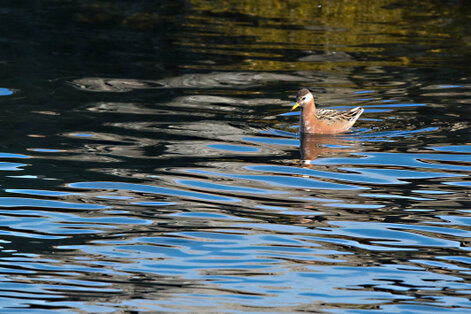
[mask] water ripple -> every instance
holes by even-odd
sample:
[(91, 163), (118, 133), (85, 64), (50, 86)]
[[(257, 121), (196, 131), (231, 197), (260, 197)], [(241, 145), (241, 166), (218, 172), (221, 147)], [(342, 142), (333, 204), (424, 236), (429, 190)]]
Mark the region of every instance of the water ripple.
[(173, 189), (160, 187), (141, 184), (137, 184), (116, 182), (78, 182), (69, 184), (69, 186), (73, 188), (84, 189), (114, 190), (120, 190), (137, 192), (157, 194), (195, 198), (204, 200), (208, 201), (227, 202), (239, 202), (239, 199), (214, 195), (206, 193), (191, 192), (187, 191)]
[(105, 206), (98, 205), (92, 204), (87, 204), (73, 203), (60, 201), (46, 200), (34, 199), (30, 198), (8, 197), (0, 197), (0, 207), (22, 207), (55, 208), (84, 210), (103, 209), (107, 207)]
[(322, 165), (341, 165), (345, 164), (354, 165), (370, 165), (393, 166), (417, 168), (458, 171), (471, 171), (471, 166), (466, 166), (437, 163), (431, 163), (426, 161), (455, 162), (469, 163), (469, 156), (456, 154), (452, 155), (444, 154), (424, 154), (416, 155), (404, 153), (369, 152), (367, 153), (351, 153), (355, 158), (338, 158), (318, 159), (312, 162), (313, 164)]
[(207, 175), (224, 177), (254, 181), (276, 186), (299, 188), (324, 189), (345, 190), (353, 190), (362, 189), (361, 187), (350, 185), (326, 182), (309, 178), (289, 176), (261, 175), (241, 175), (222, 173), (218, 173), (201, 170), (187, 170), (187, 172), (198, 174), (203, 174)]

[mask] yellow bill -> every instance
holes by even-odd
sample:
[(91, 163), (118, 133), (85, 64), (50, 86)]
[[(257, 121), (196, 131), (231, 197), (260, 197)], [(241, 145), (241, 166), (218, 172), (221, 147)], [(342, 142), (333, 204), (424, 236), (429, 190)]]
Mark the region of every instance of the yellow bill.
[(292, 110), (293, 110), (300, 106), (299, 103), (296, 102), (291, 109)]

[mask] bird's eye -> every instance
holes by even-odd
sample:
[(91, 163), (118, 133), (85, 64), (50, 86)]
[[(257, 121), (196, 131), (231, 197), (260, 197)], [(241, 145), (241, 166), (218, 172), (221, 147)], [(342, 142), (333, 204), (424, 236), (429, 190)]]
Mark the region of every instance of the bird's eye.
[(304, 97), (302, 97), (303, 102), (306, 98), (305, 95)]

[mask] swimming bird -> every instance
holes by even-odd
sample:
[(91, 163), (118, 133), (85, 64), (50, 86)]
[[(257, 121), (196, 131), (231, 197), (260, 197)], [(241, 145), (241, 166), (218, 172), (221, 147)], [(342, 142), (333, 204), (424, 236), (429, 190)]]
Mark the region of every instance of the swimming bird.
[(335, 134), (344, 132), (351, 128), (356, 121), (363, 112), (365, 110), (361, 107), (357, 107), (346, 111), (341, 111), (329, 109), (316, 109), (312, 93), (308, 89), (304, 88), (297, 92), (296, 102), (291, 110), (301, 107), (300, 120), (300, 133), (313, 134)]

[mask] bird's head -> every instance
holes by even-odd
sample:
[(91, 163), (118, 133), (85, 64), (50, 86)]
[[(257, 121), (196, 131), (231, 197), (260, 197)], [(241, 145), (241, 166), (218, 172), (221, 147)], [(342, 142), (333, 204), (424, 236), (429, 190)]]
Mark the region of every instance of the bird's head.
[(292, 108), (290, 109), (292, 110), (296, 109), (298, 107), (304, 107), (304, 106), (312, 101), (313, 101), (313, 97), (311, 93), (308, 89), (304, 88), (297, 92), (296, 101), (296, 102)]

